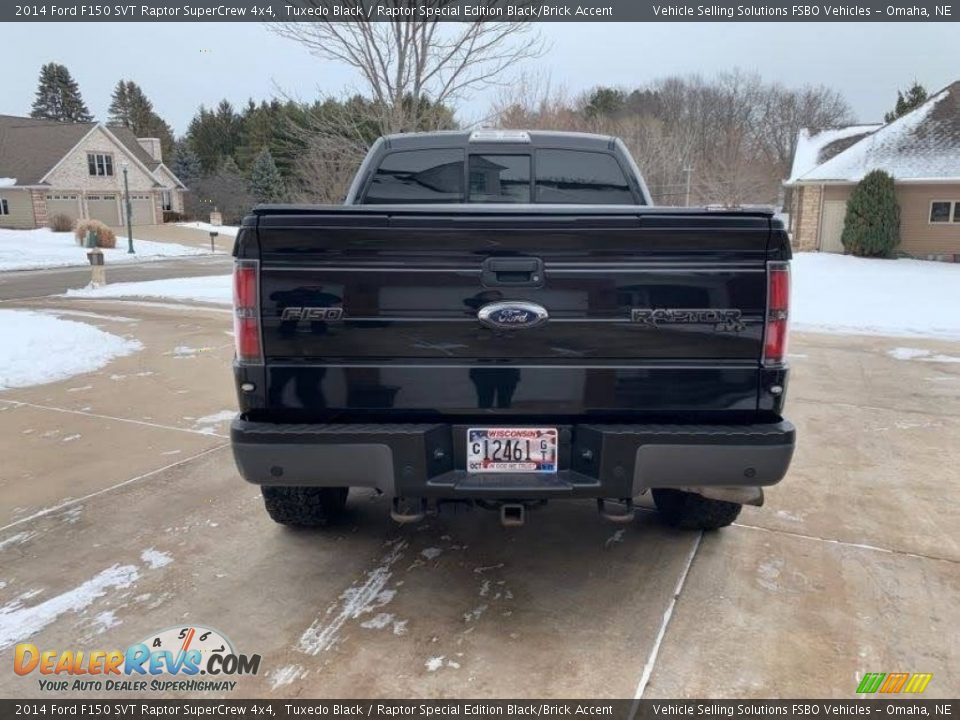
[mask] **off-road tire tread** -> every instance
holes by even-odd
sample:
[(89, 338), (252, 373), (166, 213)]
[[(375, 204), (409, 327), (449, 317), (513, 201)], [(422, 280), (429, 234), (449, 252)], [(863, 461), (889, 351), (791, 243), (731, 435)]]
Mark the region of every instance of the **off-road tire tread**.
[(304, 528), (316, 528), (325, 527), (343, 516), (349, 488), (289, 487), (265, 486), (261, 488), (266, 510), (274, 521), (285, 526)]
[(692, 493), (671, 489), (655, 489), (651, 491), (658, 511), (666, 523), (673, 527), (690, 530), (714, 530), (728, 526), (736, 520), (742, 508), (742, 504), (711, 499)]

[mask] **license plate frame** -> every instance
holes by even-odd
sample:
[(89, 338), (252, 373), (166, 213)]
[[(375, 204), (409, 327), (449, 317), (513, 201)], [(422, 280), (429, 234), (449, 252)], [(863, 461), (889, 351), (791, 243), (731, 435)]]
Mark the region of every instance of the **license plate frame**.
[[(557, 474), (559, 429), (555, 427), (488, 427), (470, 427), (466, 433), (466, 468), (468, 473), (476, 474), (495, 473), (520, 473)], [(506, 452), (512, 459), (507, 460)]]

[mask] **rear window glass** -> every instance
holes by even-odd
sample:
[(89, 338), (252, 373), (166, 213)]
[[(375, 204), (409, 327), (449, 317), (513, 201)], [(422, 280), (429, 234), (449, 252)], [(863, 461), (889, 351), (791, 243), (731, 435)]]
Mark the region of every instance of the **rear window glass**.
[(476, 203), (530, 203), (530, 155), (509, 155), (475, 154), (469, 156), (469, 201)]
[(636, 200), (620, 166), (612, 155), (586, 151), (545, 149), (538, 151), (536, 157), (536, 201), (542, 203), (605, 204), (636, 204)]
[(395, 152), (385, 156), (375, 174), (364, 198), (364, 203), (370, 204), (458, 203), (463, 201), (463, 172), (464, 152), (458, 149), (427, 149), (423, 150)]

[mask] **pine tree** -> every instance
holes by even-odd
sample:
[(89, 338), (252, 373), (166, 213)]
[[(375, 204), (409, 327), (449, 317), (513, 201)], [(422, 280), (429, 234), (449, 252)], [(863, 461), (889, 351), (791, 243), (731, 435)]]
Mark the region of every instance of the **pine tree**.
[(892, 176), (881, 170), (875, 170), (865, 176), (855, 188), (847, 204), (844, 228), (840, 239), (847, 253), (863, 257), (891, 257), (900, 241), (900, 210), (896, 198), (894, 180)]
[(31, 112), (33, 118), (54, 120), (64, 122), (88, 122), (93, 119), (82, 99), (78, 85), (65, 66), (51, 62), (42, 66), (38, 83), (38, 88)]
[(175, 145), (172, 156), (171, 163), (171, 170), (188, 188), (192, 188), (200, 178), (202, 174), (201, 164), (198, 155), (183, 141), (178, 141)]
[(250, 191), (255, 200), (262, 203), (275, 202), (281, 201), (285, 194), (283, 179), (268, 148), (264, 147), (257, 156), (252, 165), (250, 176)]
[(153, 105), (142, 90), (135, 82), (120, 80), (114, 90), (109, 110), (110, 123), (128, 128), (138, 137), (158, 137), (161, 142), (161, 149), (164, 159), (170, 158), (174, 148), (174, 139), (172, 129), (153, 109)]
[(900, 91), (897, 92), (897, 101), (894, 110), (885, 114), (885, 122), (889, 123), (910, 112), (924, 103), (928, 98), (928, 94), (925, 88), (916, 81), (912, 85), (905, 95)]
[(109, 123), (113, 125), (118, 125), (131, 128), (130, 117), (131, 119), (130, 101), (128, 88), (128, 84), (125, 80), (120, 80), (115, 87), (111, 99), (111, 103), (108, 109), (109, 117)]

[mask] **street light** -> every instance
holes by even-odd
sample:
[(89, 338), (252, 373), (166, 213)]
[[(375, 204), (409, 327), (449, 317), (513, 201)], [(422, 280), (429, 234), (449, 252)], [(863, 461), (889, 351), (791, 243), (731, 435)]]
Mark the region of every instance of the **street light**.
[(128, 238), (128, 254), (134, 254), (132, 227), (132, 220), (131, 216), (132, 212), (128, 180), (128, 163), (123, 161), (122, 165), (125, 197), (126, 219)]

